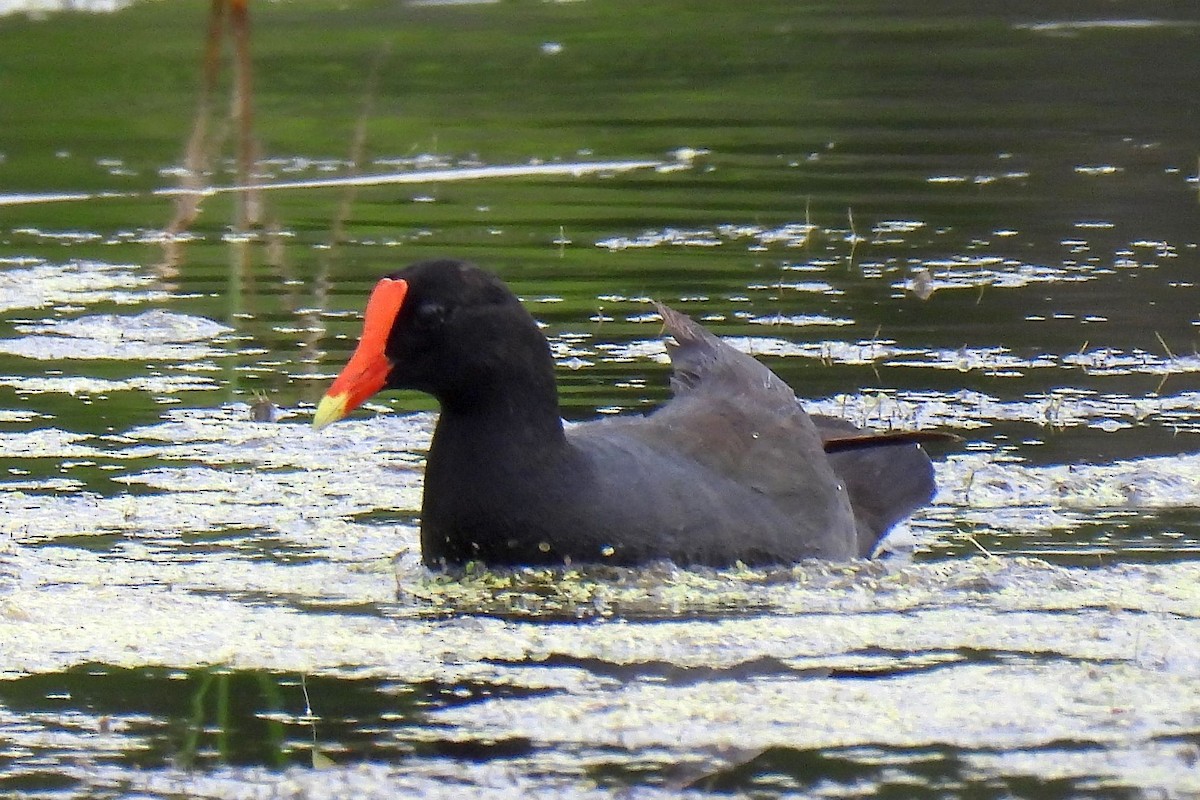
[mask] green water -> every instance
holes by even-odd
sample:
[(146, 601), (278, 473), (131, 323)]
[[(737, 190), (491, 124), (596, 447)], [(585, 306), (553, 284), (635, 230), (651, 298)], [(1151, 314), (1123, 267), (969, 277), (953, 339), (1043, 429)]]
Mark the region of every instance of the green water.
[[(684, 791), (762, 796), (1182, 797), (1200, 791), (1197, 685), (1200, 389), (1195, 85), (1200, 17), (1189, 4), (1126, 2), (1088, 11), (1067, 3), (976, 4), (619, 2), (435, 4), (299, 0), (251, 7), (253, 141), (258, 183), (325, 182), (262, 191), (259, 222), (240, 226), (236, 192), (212, 193), (176, 238), (168, 235), (186, 147), (199, 117), (209, 3), (139, 3), (113, 14), (0, 15), (0, 713), (0, 792), (17, 797), (674, 796)], [(353, 349), (365, 296), (380, 275), (422, 257), (467, 257), (501, 273), (544, 324), (559, 364), (563, 414), (572, 419), (645, 410), (666, 397), (667, 368), (648, 298), (675, 305), (770, 364), (811, 408), (877, 427), (936, 428), (960, 434), (962, 445), (935, 448), (940, 494), (909, 523), (915, 562), (708, 572), (672, 569), (434, 576), (419, 566), (416, 537), (423, 456), (436, 410), (428, 397), (392, 393), (319, 435), (307, 427), (313, 405)], [(231, 44), (209, 97), (203, 188), (237, 184)], [(525, 176), (387, 183), (398, 172), (525, 167)], [(253, 422), (249, 406), (264, 395), (280, 410), (278, 423)], [(536, 169), (572, 164), (580, 175), (536, 174)]]

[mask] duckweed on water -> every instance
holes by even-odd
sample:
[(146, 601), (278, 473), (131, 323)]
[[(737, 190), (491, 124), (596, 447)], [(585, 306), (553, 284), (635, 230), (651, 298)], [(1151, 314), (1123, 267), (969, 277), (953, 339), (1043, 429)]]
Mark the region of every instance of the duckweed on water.
[[(628, 619), (672, 619), (741, 617), (755, 613), (826, 614), (916, 610), (937, 607), (969, 607), (980, 604), (1011, 612), (1093, 608), (1166, 611), (1200, 617), (1200, 584), (1189, 584), (1190, 576), (1200, 577), (1200, 566), (1173, 565), (1163, 573), (1150, 566), (1123, 565), (1104, 570), (1062, 568), (1028, 557), (987, 557), (948, 562), (896, 564), (884, 561), (861, 561), (845, 564), (814, 562), (779, 568), (682, 569), (667, 562), (642, 568), (609, 567), (488, 569), (473, 564), (460, 574), (435, 574), (403, 562), (397, 572), (401, 596), (432, 611), (481, 614), (509, 619), (607, 618)], [(1119, 578), (1112, 587), (1106, 581)]]
[[(168, 293), (154, 287), (154, 279), (143, 273), (139, 265), (109, 263), (86, 260), (73, 260), (66, 263), (49, 263), (36, 258), (37, 264), (0, 270), (0, 313), (21, 309), (41, 309), (64, 304), (88, 304), (106, 302), (121, 304), (137, 304), (149, 302), (163, 302), (171, 297)], [(2, 260), (0, 266), (6, 266)]]
[[(1045, 768), (1062, 775), (1106, 774), (1118, 785), (1136, 779), (1146, 785), (1188, 786), (1184, 752), (1166, 743), (1191, 732), (1200, 707), (1191, 686), (1200, 678), (1200, 658), (1191, 644), (1200, 636), (1200, 564), (1190, 563), (1071, 570), (1026, 558), (976, 558), (927, 564), (807, 564), (772, 570), (601, 569), (478, 571), (456, 578), (424, 573), (412, 557), (401, 561), (399, 596), (392, 572), (344, 562), (265, 566), (228, 559), (203, 565), (155, 558), (151, 551), (82, 559), (76, 549), (46, 548), (7, 555), (18, 576), (0, 599), (0, 649), (23, 657), (5, 662), (9, 675), (63, 672), (93, 662), (132, 667), (151, 664), (321, 675), (353, 684), (370, 676), (404, 686), (499, 686), (469, 703), (431, 703), (423, 726), (394, 732), (415, 747), (430, 737), (471, 749), (522, 741), (518, 760), (495, 762), (491, 770), (453, 766), (458, 785), (485, 787), (498, 773), (516, 779), (533, 771), (571, 794), (586, 793), (593, 770), (645, 770), (665, 783), (721, 774), (774, 748), (831, 753), (894, 748), (904, 752), (952, 746), (966, 762), (960, 780), (1012, 769), (1004, 760), (1050, 759)], [(131, 779), (161, 789), (166, 780), (191, 796), (253, 785), (285, 797), (294, 774), (251, 769), (192, 774), (153, 770)], [(411, 783), (444, 780), (446, 763), (427, 760), (374, 767), (372, 797)], [(42, 752), (48, 745), (31, 731), (17, 745)], [(366, 779), (348, 763), (330, 768), (348, 780)], [(1059, 759), (1067, 741), (1078, 756)], [(280, 580), (254, 584), (265, 571)], [(306, 794), (320, 789), (305, 775)]]

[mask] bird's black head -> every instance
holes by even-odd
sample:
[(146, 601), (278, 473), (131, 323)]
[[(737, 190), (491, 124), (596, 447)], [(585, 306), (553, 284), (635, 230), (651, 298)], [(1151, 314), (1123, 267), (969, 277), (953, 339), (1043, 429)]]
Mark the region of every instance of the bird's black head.
[(553, 394), (552, 364), (545, 338), (516, 297), (498, 277), (470, 263), (454, 260), (421, 261), (379, 280), (368, 302), (361, 340), (354, 354), (332, 385), (319, 407), (313, 424), (320, 428), (342, 417), (381, 389), (415, 389), (434, 395), (445, 409), (484, 405), (503, 396), (508, 386), (533, 385), (543, 393), (546, 375), (550, 375), (549, 391)]

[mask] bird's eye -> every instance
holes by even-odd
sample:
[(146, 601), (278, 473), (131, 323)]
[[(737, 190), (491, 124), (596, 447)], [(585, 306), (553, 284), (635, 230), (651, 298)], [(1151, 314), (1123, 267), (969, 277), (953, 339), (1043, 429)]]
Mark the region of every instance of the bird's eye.
[(440, 326), (445, 320), (448, 315), (448, 309), (445, 305), (435, 302), (427, 302), (418, 306), (415, 312), (414, 320), (416, 325), (423, 328), (434, 328)]

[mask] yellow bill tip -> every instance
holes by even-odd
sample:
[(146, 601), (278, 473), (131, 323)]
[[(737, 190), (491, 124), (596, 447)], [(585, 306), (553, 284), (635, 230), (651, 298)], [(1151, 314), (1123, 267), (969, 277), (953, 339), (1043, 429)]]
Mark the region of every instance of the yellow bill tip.
[(347, 404), (347, 395), (343, 393), (336, 395), (325, 394), (318, 405), (314, 415), (312, 425), (315, 430), (320, 430), (341, 419), (348, 413)]

